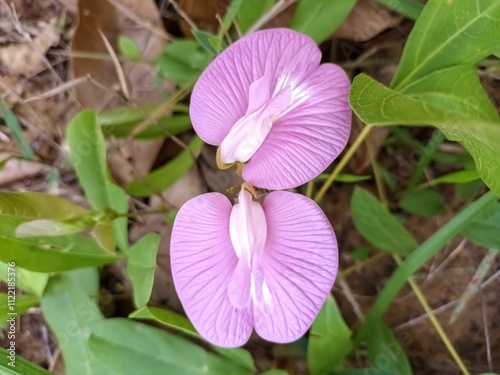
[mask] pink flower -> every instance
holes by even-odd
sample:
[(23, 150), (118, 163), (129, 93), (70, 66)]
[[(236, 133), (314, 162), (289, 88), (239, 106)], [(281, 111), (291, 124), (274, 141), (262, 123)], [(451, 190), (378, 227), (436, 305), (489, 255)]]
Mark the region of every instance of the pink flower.
[(253, 201), (250, 193), (242, 187), (238, 203), (233, 206), (224, 195), (217, 193), (204, 194), (188, 201), (178, 212), (173, 229), (171, 243), (171, 266), (176, 289), (189, 319), (204, 338), (215, 345), (227, 347), (241, 346), (248, 341), (254, 327), (259, 335), (266, 340), (281, 343), (294, 341), (304, 334), (313, 321), (331, 289), (337, 272), (338, 259), (336, 238), (329, 222), (320, 208), (311, 200), (303, 195), (287, 192), (272, 192), (265, 199), (263, 204)]
[(346, 145), (351, 128), (351, 111), (348, 103), (349, 79), (340, 68), (332, 64), (320, 64), (321, 53), (314, 41), (305, 35), (288, 29), (272, 29), (257, 32), (234, 43), (216, 58), (203, 73), (193, 89), (190, 113), (194, 129), (204, 142), (219, 146), (218, 163), (227, 166), (236, 162), (245, 163), (242, 177), (253, 185), (261, 188), (277, 190), (296, 187), (318, 176), (336, 158)]

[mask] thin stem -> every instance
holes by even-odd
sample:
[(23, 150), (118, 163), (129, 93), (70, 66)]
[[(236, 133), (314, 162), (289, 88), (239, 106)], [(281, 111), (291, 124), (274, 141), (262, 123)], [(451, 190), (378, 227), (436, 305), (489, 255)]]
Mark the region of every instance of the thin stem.
[(308, 182), (306, 186), (306, 196), (309, 198), (311, 198), (313, 194), (314, 184), (314, 180), (312, 180)]
[[(407, 281), (411, 287), (417, 298), (420, 304), (423, 308), (430, 320), (442, 341), (464, 375), (470, 375), (470, 373), (467, 369), (461, 358), (458, 354), (439, 321), (433, 311), (424, 295), (418, 285), (415, 281), (413, 276), (410, 276)], [(402, 262), (401, 258), (397, 255), (392, 255), (399, 266)]]
[(330, 187), (335, 180), (361, 145), (371, 130), (372, 126), (365, 126), (361, 132), (353, 143), (349, 148), (340, 161), (331, 173), (328, 178), (323, 184), (323, 185), (316, 195), (315, 202), (320, 202), (323, 197)]

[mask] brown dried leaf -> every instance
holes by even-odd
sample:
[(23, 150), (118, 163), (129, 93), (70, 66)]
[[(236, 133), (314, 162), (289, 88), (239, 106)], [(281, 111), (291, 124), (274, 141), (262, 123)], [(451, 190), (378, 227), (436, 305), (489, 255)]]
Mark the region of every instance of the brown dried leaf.
[(374, 0), (359, 0), (347, 18), (343, 23), (339, 29), (335, 32), (334, 37), (340, 39), (346, 39), (358, 42), (366, 41), (374, 37), (387, 29), (397, 26), (403, 20), (402, 16), (392, 14), (389, 10)]
[[(80, 16), (80, 23), (76, 31), (72, 46), (73, 51), (109, 54), (100, 35), (99, 30), (105, 35), (114, 51), (118, 51), (117, 42), (119, 36), (124, 35), (133, 39), (141, 49), (142, 57), (146, 60), (151, 60), (163, 51), (167, 39), (156, 4), (151, 0), (81, 0), (79, 4)], [(90, 107), (100, 110), (124, 104), (124, 100), (117, 92), (120, 86), (116, 69), (111, 60), (103, 60), (72, 58), (73, 73), (77, 77), (89, 75), (100, 84), (101, 88), (90, 82), (76, 87), (77, 97), (85, 107)], [(162, 141), (140, 141), (116, 142), (111, 149), (109, 160), (112, 173), (120, 183), (126, 184), (147, 174), (152, 166), (163, 142)], [(163, 100), (155, 84), (155, 72), (152, 66), (146, 63), (124, 62), (122, 66), (130, 88), (130, 98), (133, 103), (156, 102)]]
[(53, 19), (41, 32), (31, 40), (27, 37), (25, 42), (21, 43), (11, 43), (4, 47), (0, 48), (0, 64), (4, 66), (10, 74), (30, 77), (38, 73), (47, 68), (45, 55), (48, 50), (59, 43), (61, 31), (56, 28), (57, 19)]

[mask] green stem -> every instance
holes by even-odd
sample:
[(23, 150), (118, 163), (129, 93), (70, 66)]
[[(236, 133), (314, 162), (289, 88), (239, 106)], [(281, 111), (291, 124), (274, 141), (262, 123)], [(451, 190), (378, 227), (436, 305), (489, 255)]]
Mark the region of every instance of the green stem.
[(320, 202), (323, 197), (330, 187), (335, 180), (342, 171), (354, 154), (358, 149), (368, 135), (372, 127), (373, 126), (365, 126), (361, 132), (353, 143), (349, 148), (340, 161), (331, 173), (328, 178), (323, 184), (323, 185), (314, 198), (315, 202)]

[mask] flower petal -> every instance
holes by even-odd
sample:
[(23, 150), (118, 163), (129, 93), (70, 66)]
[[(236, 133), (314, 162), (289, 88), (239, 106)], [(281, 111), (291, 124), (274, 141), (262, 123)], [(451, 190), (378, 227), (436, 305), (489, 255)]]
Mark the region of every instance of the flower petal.
[(256, 288), (262, 288), (264, 297), (253, 301), (254, 327), (258, 334), (266, 340), (281, 343), (294, 341), (304, 334), (311, 324), (319, 311), (332, 287), (338, 269), (338, 255), (336, 238), (330, 223), (320, 208), (311, 200), (305, 196), (288, 192), (271, 192), (265, 200), (263, 205), (266, 215), (268, 230), (266, 246), (259, 260), (263, 275), (263, 282), (259, 282)]
[[(289, 84), (293, 88), (318, 67), (321, 57), (320, 51), (313, 40), (305, 35), (289, 29), (270, 29), (257, 32), (234, 43), (216, 58), (201, 75), (194, 88), (191, 97), (190, 114), (194, 129), (204, 142), (218, 146), (227, 135), (234, 124), (251, 109), (257, 107), (263, 103), (249, 103), (250, 88), (252, 83), (263, 78), (271, 81), (267, 84), (261, 80), (252, 87), (252, 91), (280, 90)], [(270, 98), (273, 93), (268, 93), (262, 96)]]
[[(262, 188), (276, 190), (292, 188), (303, 184), (316, 177), (328, 167), (344, 148), (348, 140), (351, 126), (351, 110), (348, 103), (348, 95), (350, 84), (348, 77), (340, 68), (332, 64), (323, 64), (312, 73), (297, 89), (303, 92), (306, 99), (285, 115), (274, 122), (270, 131), (263, 143), (243, 169), (243, 178), (252, 184)], [(307, 97), (313, 98), (308, 101)]]
[(227, 347), (242, 346), (248, 339), (252, 331), (252, 314), (250, 309), (237, 309), (230, 303), (228, 295), (228, 285), (237, 266), (238, 258), (232, 245), (229, 233), (229, 221), (232, 205), (226, 197), (218, 193), (207, 193), (192, 199), (182, 206), (177, 215), (172, 232), (171, 247), (171, 263), (174, 282), (178, 295), (189, 318), (195, 327), (204, 338), (215, 345)]

